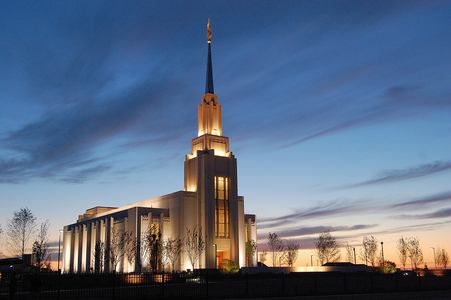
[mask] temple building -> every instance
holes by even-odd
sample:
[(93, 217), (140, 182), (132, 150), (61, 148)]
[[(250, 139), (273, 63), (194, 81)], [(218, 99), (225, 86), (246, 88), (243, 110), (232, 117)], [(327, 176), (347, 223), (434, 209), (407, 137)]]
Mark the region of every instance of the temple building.
[[(138, 272), (145, 271), (148, 258), (140, 246), (145, 232), (151, 228), (158, 228), (163, 241), (171, 237), (184, 239), (187, 234), (187, 229), (201, 228), (205, 243), (205, 249), (193, 268), (210, 269), (216, 268), (226, 261), (233, 261), (241, 267), (257, 265), (257, 255), (248, 261), (245, 256), (245, 242), (252, 240), (257, 241), (257, 228), (256, 215), (244, 214), (244, 197), (238, 195), (237, 160), (229, 148), (229, 138), (222, 135), (222, 114), (218, 96), (214, 93), (211, 48), (211, 28), (208, 22), (208, 49), (206, 87), (205, 92), (198, 107), (198, 136), (191, 141), (191, 153), (186, 155), (184, 166), (184, 190), (118, 208), (108, 207), (95, 207), (87, 210), (84, 214), (79, 216), (76, 223), (65, 226), (63, 232), (62, 273), (99, 271)], [(123, 256), (114, 268), (110, 261), (96, 262), (96, 245), (109, 245), (115, 230), (121, 230), (130, 233), (137, 242), (136, 257), (141, 259), (130, 260)], [(193, 269), (186, 251), (181, 253), (175, 265), (175, 270), (183, 271)]]

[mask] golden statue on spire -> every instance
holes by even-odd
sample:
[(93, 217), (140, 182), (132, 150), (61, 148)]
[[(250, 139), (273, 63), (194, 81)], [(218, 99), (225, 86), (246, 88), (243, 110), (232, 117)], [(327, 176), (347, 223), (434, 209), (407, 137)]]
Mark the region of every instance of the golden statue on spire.
[(208, 39), (208, 43), (211, 43), (211, 35), (212, 37), (210, 22), (210, 18), (208, 18), (207, 31), (208, 29), (207, 35)]

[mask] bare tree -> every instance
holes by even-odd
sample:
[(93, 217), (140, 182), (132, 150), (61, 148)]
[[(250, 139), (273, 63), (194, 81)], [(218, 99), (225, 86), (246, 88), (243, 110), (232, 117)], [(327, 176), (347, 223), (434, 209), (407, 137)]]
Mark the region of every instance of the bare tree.
[(125, 239), (125, 249), (124, 247), (125, 256), (129, 263), (131, 265), (135, 263), (137, 256), (138, 252), (137, 254), (138, 247), (137, 238), (134, 236), (132, 231), (128, 232), (126, 232)]
[(417, 269), (419, 265), (423, 263), (423, 255), (422, 251), (420, 247), (420, 242), (418, 238), (410, 237), (409, 239), (408, 237), (409, 252), (409, 256), (411, 260), (412, 268), (416, 270)]
[(187, 229), (185, 241), (185, 249), (187, 253), (191, 263), (193, 269), (194, 271), (195, 264), (198, 260), (204, 251), (206, 246), (205, 242), (205, 238), (202, 232), (202, 226), (196, 224), (193, 229)]
[(405, 271), (406, 267), (407, 258), (409, 254), (409, 247), (408, 240), (402, 237), (397, 240), (396, 247), (398, 254), (399, 259)]
[(36, 218), (29, 208), (25, 207), (20, 209), (19, 211), (13, 211), (13, 217), (11, 220), (7, 219), (7, 229), (6, 231), (8, 238), (6, 246), (9, 252), (14, 255), (19, 255), (23, 256), (27, 248), (30, 241), (35, 233), (36, 222)]
[(347, 261), (353, 263), (355, 263), (355, 259), (354, 250), (355, 248), (348, 244), (346, 246), (346, 253)]
[(319, 235), (315, 243), (316, 251), (319, 261), (323, 265), (329, 262), (334, 262), (338, 261), (341, 257), (340, 250), (335, 238), (331, 235), (328, 230)]
[(113, 226), (112, 231), (111, 229), (110, 243), (107, 248), (109, 261), (110, 261), (113, 267), (114, 271), (117, 271), (117, 265), (121, 262), (125, 255), (125, 250), (128, 233), (125, 229), (119, 229)]
[(171, 235), (163, 244), (163, 249), (164, 255), (168, 260), (172, 267), (172, 272), (176, 271), (175, 270), (175, 264), (183, 251), (183, 240), (178, 237), (174, 239)]
[(292, 268), (293, 264), (297, 261), (299, 249), (301, 244), (293, 239), (289, 239), (285, 242), (284, 257), (284, 258), (287, 264)]
[(105, 261), (105, 252), (106, 250), (105, 243), (101, 241), (97, 241), (95, 245), (93, 253), (93, 258), (94, 270), (97, 274), (98, 273), (104, 270), (103, 269)]
[(247, 261), (246, 263), (248, 267), (253, 266), (253, 262), (254, 256), (257, 251), (257, 243), (252, 239), (245, 243), (245, 256)]
[(50, 260), (50, 254), (48, 251), (49, 229), (50, 224), (47, 219), (45, 222), (41, 224), (38, 233), (37, 237), (33, 244), (32, 249), (32, 254), (34, 258), (36, 267), (42, 268), (46, 266)]
[(266, 262), (267, 258), (267, 250), (263, 250), (261, 254), (260, 255), (260, 263), (263, 264)]
[(361, 259), (365, 261), (367, 265), (368, 261), (371, 263), (372, 267), (375, 267), (377, 258), (378, 247), (377, 240), (374, 236), (367, 237), (369, 236), (364, 236), (363, 241), (363, 248), (361, 251)]
[(444, 248), (439, 248), (437, 249), (436, 259), (438, 266), (444, 268), (445, 270), (449, 262), (449, 256), (447, 252)]
[(143, 257), (150, 267), (152, 271), (157, 271), (159, 266), (161, 265), (162, 253), (162, 247), (161, 232), (159, 226), (156, 224), (151, 224), (147, 229), (142, 237), (142, 241)]
[(268, 238), (268, 243), (270, 250), (272, 253), (272, 257), (273, 267), (277, 266), (276, 265), (277, 259), (278, 258), (283, 254), (284, 246), (283, 240), (275, 233), (269, 233)]

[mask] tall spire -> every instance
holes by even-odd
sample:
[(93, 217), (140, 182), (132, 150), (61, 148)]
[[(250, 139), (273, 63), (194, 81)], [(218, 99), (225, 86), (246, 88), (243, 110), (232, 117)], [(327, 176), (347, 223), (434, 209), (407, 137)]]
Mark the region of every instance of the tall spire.
[(211, 52), (211, 36), (212, 36), (211, 32), (210, 19), (208, 19), (207, 29), (208, 45), (208, 51), (207, 66), (206, 81), (206, 85), (205, 94), (214, 94), (213, 77), (212, 65)]

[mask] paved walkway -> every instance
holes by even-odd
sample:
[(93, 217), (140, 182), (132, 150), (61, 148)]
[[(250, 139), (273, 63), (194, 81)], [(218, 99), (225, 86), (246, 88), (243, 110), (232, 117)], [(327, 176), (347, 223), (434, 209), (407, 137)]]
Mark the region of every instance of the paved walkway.
[(346, 295), (339, 295), (317, 296), (310, 296), (288, 297), (259, 298), (251, 298), (245, 299), (241, 298), (240, 300), (331, 300), (336, 299), (343, 300), (347, 299), (352, 300), (391, 300), (406, 299), (421, 300), (425, 299), (432, 300), (451, 300), (451, 290), (447, 291), (440, 291), (422, 292), (400, 293), (392, 293), (370, 294)]

